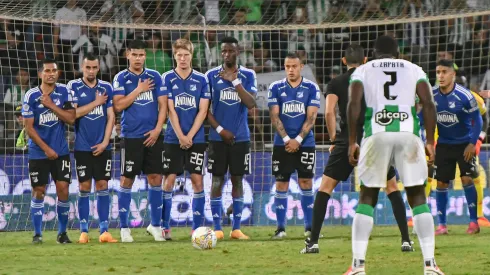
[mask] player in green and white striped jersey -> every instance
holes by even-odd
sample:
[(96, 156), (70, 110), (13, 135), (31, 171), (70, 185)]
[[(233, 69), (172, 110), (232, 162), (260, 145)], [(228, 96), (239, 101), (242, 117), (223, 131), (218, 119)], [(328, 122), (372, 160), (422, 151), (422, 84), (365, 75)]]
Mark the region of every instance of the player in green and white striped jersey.
[[(396, 41), (388, 36), (381, 36), (376, 40), (374, 53), (376, 59), (361, 66), (351, 75), (351, 82), (349, 90), (349, 101), (347, 109), (349, 136), (349, 160), (352, 165), (358, 165), (358, 172), (361, 183), (360, 199), (353, 222), (352, 237), (353, 259), (352, 266), (345, 274), (366, 274), (364, 267), (369, 238), (373, 225), (373, 213), (380, 188), (385, 187), (388, 168), (394, 164), (405, 187), (409, 203), (413, 210), (414, 225), (419, 239), (424, 261), (424, 274), (443, 274), (437, 266), (434, 259), (435, 240), (433, 219), (426, 201), (424, 185), (427, 179), (427, 165), (424, 152), (424, 145), (420, 137), (420, 129), (415, 104), (415, 97), (418, 96), (423, 107), (423, 116), (426, 128), (427, 140), (425, 148), (429, 156), (429, 164), (434, 163), (434, 135), (436, 119), (436, 112), (430, 85), (422, 69), (409, 61), (398, 59), (398, 47)], [(357, 124), (360, 114), (361, 101), (364, 97), (366, 104), (366, 110), (364, 124), (364, 135), (359, 153), (359, 146), (356, 142)]]

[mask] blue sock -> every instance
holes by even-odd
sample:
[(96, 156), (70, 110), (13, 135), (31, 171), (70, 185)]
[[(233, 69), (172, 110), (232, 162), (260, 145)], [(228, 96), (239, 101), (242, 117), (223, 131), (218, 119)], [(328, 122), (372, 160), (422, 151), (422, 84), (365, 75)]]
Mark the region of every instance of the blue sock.
[(63, 201), (58, 199), (57, 206), (58, 226), (58, 234), (60, 234), (66, 232), (70, 207), (69, 201)]
[(476, 223), (477, 221), (477, 194), (476, 189), (474, 183), (470, 183), (472, 184), (466, 185), (464, 186), (464, 190), (468, 207), (470, 216), (470, 221)]
[(193, 217), (193, 221), (192, 228), (194, 230), (201, 226), (204, 214), (205, 199), (205, 195), (204, 191), (202, 191), (198, 193), (194, 193), (192, 204)]
[(80, 231), (88, 233), (88, 229), (89, 209), (90, 205), (89, 204), (89, 198), (90, 192), (82, 191), (79, 192), (78, 204), (78, 208), (80, 225)]
[(447, 224), (446, 219), (446, 209), (448, 201), (449, 196), (448, 195), (448, 188), (437, 188), (436, 191), (436, 200), (437, 210), (439, 221), (439, 225), (445, 225)]
[(167, 230), (170, 229), (170, 216), (172, 205), (172, 191), (163, 191), (164, 206), (163, 207), (163, 218), (162, 227)]
[(312, 227), (313, 206), (314, 198), (312, 189), (302, 189), (301, 200), (301, 204), (304, 215), (304, 222), (305, 228), (307, 231), (311, 231)]
[(217, 197), (215, 198), (211, 198), (211, 200), (210, 202), (213, 219), (214, 230), (222, 230), (221, 222), (222, 212), (222, 199), (221, 197)]
[(128, 228), (128, 220), (130, 208), (131, 198), (131, 189), (129, 188), (120, 187), (118, 193), (119, 219), (120, 217), (120, 228)]
[(233, 230), (241, 229), (240, 228), (244, 201), (243, 203), (243, 197), (239, 197), (237, 198), (233, 198)]
[(286, 222), (286, 214), (288, 207), (288, 193), (286, 190), (285, 192), (279, 191), (276, 190), (275, 198), (274, 202), (276, 210), (277, 224), (277, 228), (283, 230), (285, 230)]
[(34, 227), (35, 235), (37, 235), (41, 236), (42, 234), (42, 221), (44, 213), (44, 199), (39, 200), (32, 197), (31, 202), (31, 214), (32, 222)]
[(100, 234), (101, 234), (108, 231), (108, 225), (109, 211), (110, 203), (109, 192), (106, 188), (105, 190), (101, 190), (97, 191), (97, 210), (99, 218), (99, 222)]
[(163, 196), (162, 187), (160, 186), (149, 186), (148, 197), (149, 202), (150, 204), (150, 208), (151, 224), (158, 227), (161, 226), (161, 213), (163, 206)]

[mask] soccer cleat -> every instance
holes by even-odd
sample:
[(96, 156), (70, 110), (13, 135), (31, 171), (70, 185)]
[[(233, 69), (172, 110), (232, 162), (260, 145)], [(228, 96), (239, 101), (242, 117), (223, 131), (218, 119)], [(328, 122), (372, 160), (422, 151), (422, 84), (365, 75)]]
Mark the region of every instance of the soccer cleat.
[(409, 219), (408, 217), (407, 223), (408, 227), (413, 227), (413, 219), (411, 216)]
[(401, 251), (404, 252), (413, 252), (416, 250), (413, 247), (414, 242), (412, 241), (404, 241), (401, 246)]
[(480, 233), (480, 228), (478, 224), (479, 223), (471, 222), (470, 222), (469, 226), (466, 232), (468, 234), (476, 234)]
[(42, 244), (43, 240), (42, 242), (42, 236), (38, 235), (34, 235), (36, 236), (33, 236), (32, 244)]
[(424, 275), (444, 275), (444, 274), (435, 263), (434, 259), (429, 261), (425, 261), (424, 271)]
[(305, 248), (303, 248), (300, 252), (300, 254), (315, 254), (319, 253), (319, 248), (318, 244), (311, 244), (309, 239), (306, 239), (305, 242)]
[(130, 243), (134, 242), (132, 235), (131, 237), (131, 232), (129, 228), (121, 228), (120, 234), (121, 238), (121, 242), (126, 243)]
[(221, 240), (224, 239), (224, 232), (221, 230), (216, 230), (214, 231), (216, 236), (217, 240)]
[(446, 235), (448, 234), (448, 230), (446, 225), (439, 225), (435, 232), (436, 237), (438, 235)]
[(284, 229), (277, 229), (272, 237), (272, 239), (277, 239), (275, 240), (282, 239), (283, 239), (287, 237), (287, 235)]
[(62, 232), (64, 233), (58, 234), (57, 239), (57, 243), (62, 244), (68, 244), (73, 242), (68, 238), (68, 237), (66, 232)]
[(84, 232), (82, 232), (79, 238), (78, 244), (79, 243), (89, 243), (89, 237), (88, 233)]
[(162, 230), (162, 235), (165, 239), (167, 241), (171, 241), (172, 239), (171, 234), (171, 230), (169, 229), (166, 229)]
[(349, 267), (349, 269), (342, 275), (366, 275), (366, 274), (364, 266), (360, 267), (358, 267), (354, 269), (351, 268), (353, 267)]
[(243, 233), (242, 232), (240, 229), (237, 229), (230, 232), (230, 237), (231, 239), (246, 240), (251, 239), (248, 236)]
[(487, 218), (483, 217), (479, 217), (481, 218), (478, 218), (478, 225), (481, 227), (490, 227), (490, 222)]
[(150, 224), (147, 228), (147, 232), (148, 234), (153, 236), (155, 241), (160, 242), (167, 240), (163, 237), (162, 232), (163, 231), (161, 227), (159, 226), (154, 226)]
[(106, 231), (107, 232), (105, 232), (99, 236), (99, 242), (102, 243), (114, 243), (118, 242), (116, 238), (115, 240), (110, 233)]

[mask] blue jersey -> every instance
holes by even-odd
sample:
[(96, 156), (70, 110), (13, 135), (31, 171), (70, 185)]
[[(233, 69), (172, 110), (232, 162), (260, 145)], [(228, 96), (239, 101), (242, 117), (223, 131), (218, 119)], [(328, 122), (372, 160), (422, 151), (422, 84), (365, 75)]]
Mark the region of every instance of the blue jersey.
[(152, 90), (141, 93), (131, 105), (122, 112), (121, 123), (121, 136), (128, 138), (144, 138), (145, 133), (149, 132), (155, 128), (158, 120), (158, 98), (165, 95), (164, 87), (162, 83), (161, 75), (157, 71), (145, 68), (143, 72), (138, 75), (126, 69), (118, 73), (115, 77), (113, 82), (114, 92), (114, 96), (119, 95), (127, 96), (137, 88), (139, 80), (153, 79), (154, 87)]
[[(321, 95), (319, 87), (316, 83), (303, 77), (301, 82), (297, 87), (292, 88), (286, 78), (281, 80), (273, 82), (269, 87), (268, 98), (268, 106), (279, 106), (280, 113), (279, 117), (284, 126), (286, 133), (290, 138), (294, 138), (300, 134), (303, 125), (307, 117), (307, 109), (309, 106), (320, 108), (320, 97)], [(307, 136), (303, 140), (301, 146), (306, 147), (315, 147), (315, 140), (311, 129)], [(279, 146), (284, 146), (283, 140), (276, 131), (274, 141), (274, 145)]]
[(456, 83), (451, 93), (445, 94), (441, 93), (438, 86), (433, 88), (435, 104), (437, 109), (437, 127), (439, 135), (438, 139), (438, 143), (443, 144), (462, 144), (471, 142), (475, 144), (481, 131), (482, 121), (477, 102), (471, 92), (466, 88)]
[[(26, 92), (22, 109), (22, 114), (24, 118), (34, 118), (34, 128), (43, 141), (60, 156), (69, 154), (69, 150), (65, 132), (65, 123), (53, 112), (40, 103), (40, 97), (43, 95), (39, 85)], [(65, 85), (56, 83), (55, 89), (49, 95), (54, 103), (60, 108), (73, 108), (73, 97), (71, 93)], [(28, 149), (29, 159), (47, 159), (47, 157), (42, 149), (29, 138)]]
[[(235, 137), (235, 142), (250, 141), (250, 133), (248, 125), (248, 109), (241, 101), (232, 83), (221, 78), (218, 73), (224, 68), (220, 66), (207, 71), (206, 75), (209, 85), (211, 93), (211, 111), (218, 123), (226, 130), (230, 131)], [(256, 94), (257, 90), (256, 72), (239, 65), (238, 72), (238, 77), (241, 81), (243, 86), (247, 92)], [(215, 129), (211, 128), (209, 135), (209, 141), (222, 141), (221, 136), (217, 133)]]
[[(76, 136), (75, 143), (75, 151), (92, 151), (91, 147), (103, 142), (107, 123), (107, 109), (112, 107), (112, 101), (113, 93), (111, 84), (101, 80), (97, 80), (97, 84), (92, 88), (86, 85), (83, 79), (78, 79), (69, 82), (67, 86), (73, 92), (75, 100), (79, 108), (80, 107), (89, 104), (95, 100), (97, 93), (101, 94), (106, 93), (108, 98), (105, 104), (96, 107), (86, 115), (77, 119), (75, 123), (75, 132)], [(106, 150), (110, 150), (110, 143), (106, 148)]]
[[(174, 70), (170, 70), (162, 75), (163, 83), (168, 95), (168, 99), (173, 101), (175, 110), (178, 116), (180, 127), (184, 135), (188, 134), (192, 127), (195, 119), (199, 111), (199, 107), (200, 99), (210, 99), (209, 87), (205, 75), (194, 70), (192, 72), (186, 79), (182, 79)], [(179, 140), (175, 132), (169, 118), (167, 125), (164, 142), (166, 143), (179, 144)], [(193, 143), (205, 143), (205, 138), (204, 127), (202, 124), (200, 128), (193, 139)]]

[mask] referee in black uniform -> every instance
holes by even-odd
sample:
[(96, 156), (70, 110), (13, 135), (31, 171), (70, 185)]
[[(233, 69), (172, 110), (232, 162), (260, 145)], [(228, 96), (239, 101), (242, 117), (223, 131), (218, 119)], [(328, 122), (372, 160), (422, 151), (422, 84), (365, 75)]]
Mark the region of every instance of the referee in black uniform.
[[(306, 246), (301, 252), (302, 254), (313, 253), (319, 253), (318, 240), (325, 216), (328, 201), (334, 189), (340, 181), (344, 181), (348, 179), (354, 167), (350, 165), (348, 157), (348, 141), (347, 114), (348, 92), (350, 77), (357, 67), (363, 64), (367, 61), (362, 47), (356, 44), (352, 44), (344, 51), (343, 64), (347, 66), (348, 71), (334, 79), (328, 84), (326, 96), (326, 120), (330, 141), (334, 144), (330, 148), (330, 155), (322, 177), (322, 181), (314, 202), (311, 237), (305, 240)], [(406, 211), (405, 204), (400, 192), (397, 188), (395, 169), (393, 167), (388, 171), (387, 180), (388, 178), (386, 192), (391, 202), (395, 217), (397, 221), (402, 237), (402, 252), (414, 251), (409, 236), (406, 218)], [(338, 103), (340, 118), (340, 132), (338, 137), (336, 131), (336, 121), (335, 108)], [(358, 133), (363, 133), (363, 128), (362, 119), (359, 119), (360, 123), (358, 127)], [(363, 101), (361, 114), (364, 114), (366, 106)], [(362, 138), (362, 134), (358, 134), (358, 137)], [(358, 143), (361, 144), (359, 139)]]

